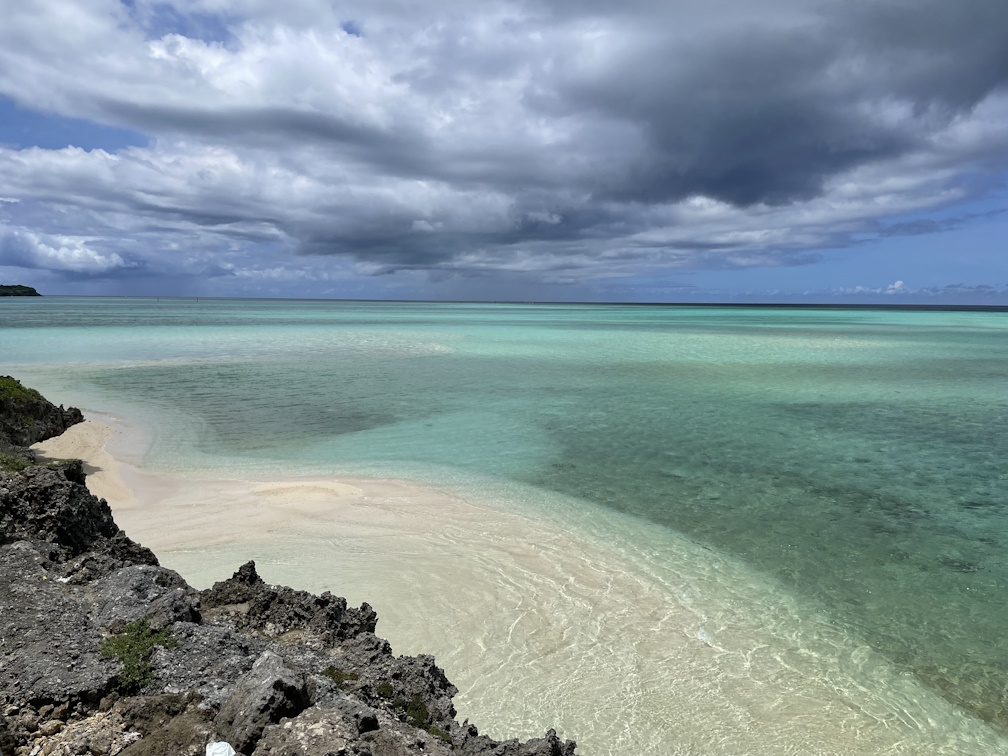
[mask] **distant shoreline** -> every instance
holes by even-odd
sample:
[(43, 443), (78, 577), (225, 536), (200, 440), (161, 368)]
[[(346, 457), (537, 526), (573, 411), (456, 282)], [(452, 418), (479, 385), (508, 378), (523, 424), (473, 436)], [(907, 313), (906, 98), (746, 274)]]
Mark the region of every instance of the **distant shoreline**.
[(248, 302), (252, 301), (275, 302), (392, 304), (535, 306), (574, 306), (614, 308), (627, 307), (631, 308), (648, 307), (706, 309), (768, 309), (791, 310), (920, 311), (949, 312), (1008, 312), (1008, 305), (953, 304), (830, 303), (762, 302), (618, 302), (560, 301), (476, 300), (379, 299), (263, 297), (240, 297), (168, 295), (157, 296), (143, 295), (99, 295), (55, 294), (46, 296), (47, 299), (81, 298), (92, 299), (209, 302)]
[(0, 285), (0, 296), (10, 296), (15, 297), (19, 296), (40, 297), (41, 295), (37, 290), (30, 286), (16, 285)]

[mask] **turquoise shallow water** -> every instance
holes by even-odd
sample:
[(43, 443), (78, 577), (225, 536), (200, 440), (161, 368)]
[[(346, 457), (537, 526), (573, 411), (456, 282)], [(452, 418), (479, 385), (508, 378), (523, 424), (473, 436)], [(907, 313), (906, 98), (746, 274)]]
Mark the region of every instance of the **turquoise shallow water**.
[(155, 430), (142, 464), (153, 469), (300, 474), (340, 471), (407, 476), (439, 483), (468, 476), (507, 481), (625, 512), (709, 545), (782, 582), (828, 622), (844, 629), (951, 701), (1003, 731), (1008, 729), (1008, 600), (1008, 508), (1004, 460), (1008, 457), (1008, 314), (988, 313), (231, 301), (48, 299), (0, 301), (0, 367), (49, 394), (93, 408), (117, 408)]

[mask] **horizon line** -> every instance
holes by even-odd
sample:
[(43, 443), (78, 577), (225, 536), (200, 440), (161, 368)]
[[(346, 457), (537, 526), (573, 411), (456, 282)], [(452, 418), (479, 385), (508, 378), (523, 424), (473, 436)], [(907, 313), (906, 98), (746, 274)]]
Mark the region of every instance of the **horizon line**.
[[(117, 295), (49, 294), (38, 297), (45, 299), (63, 298), (159, 300), (190, 301), (197, 302), (201, 300), (217, 301), (330, 302), (388, 304), (461, 304), (484, 305), (551, 306), (645, 307), (726, 308), (793, 309), (941, 311), (974, 311), (999, 312), (1008, 311), (1008, 304), (868, 303), (804, 302), (729, 302), (719, 301), (697, 302), (659, 302), (551, 300), (481, 300), (407, 299), (377, 299), (355, 298), (224, 296), (186, 295)], [(39, 301), (37, 297), (22, 297), (11, 296), (0, 299)]]

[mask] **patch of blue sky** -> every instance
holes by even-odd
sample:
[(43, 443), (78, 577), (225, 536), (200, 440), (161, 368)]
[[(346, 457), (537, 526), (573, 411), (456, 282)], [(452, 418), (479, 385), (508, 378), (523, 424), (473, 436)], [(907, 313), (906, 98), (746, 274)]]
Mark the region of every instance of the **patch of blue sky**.
[(140, 9), (133, 0), (120, 0), (137, 24), (142, 28), (147, 39), (159, 39), (168, 34), (176, 34), (192, 39), (200, 40), (208, 44), (218, 43), (226, 46), (233, 41), (234, 37), (230, 30), (230, 23), (235, 20), (224, 15), (201, 12), (191, 12), (183, 13), (168, 3), (144, 3)]
[(132, 146), (146, 146), (150, 140), (145, 134), (129, 129), (104, 125), (87, 120), (43, 113), (21, 107), (10, 98), (0, 95), (0, 144), (18, 149), (37, 147), (48, 149), (60, 149), (70, 146), (78, 147), (87, 150), (98, 149), (113, 152)]
[(340, 24), (343, 31), (352, 36), (359, 37), (363, 37), (363, 31), (360, 26), (356, 21), (350, 20)]
[(746, 267), (710, 270), (675, 271), (676, 277), (702, 289), (732, 292), (757, 291), (782, 291), (790, 294), (836, 292), (862, 287), (885, 290), (890, 284), (901, 281), (911, 290), (941, 288), (952, 284), (1005, 287), (1008, 283), (1008, 191), (1001, 182), (1000, 187), (972, 201), (890, 217), (879, 222), (877, 229), (852, 236), (853, 245), (817, 250), (822, 259), (809, 265), (772, 267)]

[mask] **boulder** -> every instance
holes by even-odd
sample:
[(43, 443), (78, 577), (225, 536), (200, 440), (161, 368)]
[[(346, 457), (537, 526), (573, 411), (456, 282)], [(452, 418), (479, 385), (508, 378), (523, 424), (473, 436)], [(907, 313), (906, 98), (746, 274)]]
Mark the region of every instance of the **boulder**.
[(279, 722), (282, 718), (296, 716), (309, 705), (310, 701), (304, 676), (290, 669), (279, 655), (267, 650), (257, 659), (249, 673), (239, 679), (234, 691), (221, 709), (215, 721), (222, 738), (240, 752), (251, 753), (255, 748), (266, 727)]
[(166, 693), (184, 694), (194, 690), (201, 695), (204, 705), (218, 710), (234, 691), (237, 680), (250, 671), (254, 663), (267, 647), (262, 640), (242, 636), (230, 628), (217, 625), (187, 623), (181, 622), (172, 627), (172, 636), (176, 642), (173, 648), (156, 647), (150, 661), (153, 668), (151, 690)]
[(160, 630), (178, 622), (200, 622), (200, 594), (190, 587), (178, 573), (162, 567), (145, 565), (132, 565), (121, 569), (104, 578), (95, 585), (95, 596), (92, 613), (93, 619), (100, 627), (114, 633), (121, 632), (128, 623), (145, 618), (153, 630)]
[(327, 754), (348, 754), (359, 733), (356, 724), (335, 710), (323, 710), (313, 706), (293, 718), (285, 718), (278, 724), (271, 725), (266, 728), (252, 756), (323, 756)]

